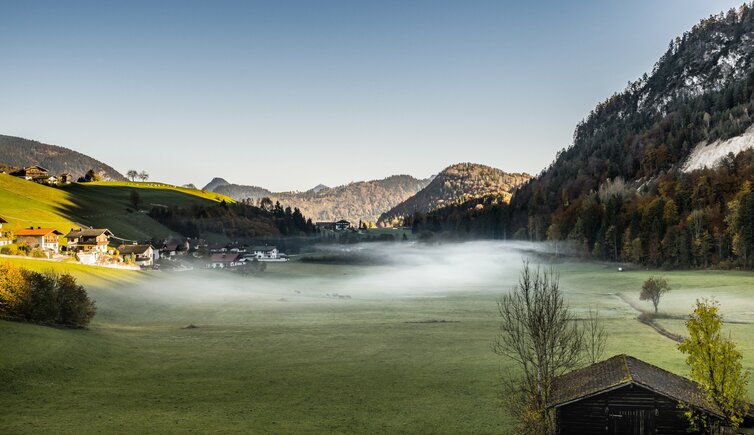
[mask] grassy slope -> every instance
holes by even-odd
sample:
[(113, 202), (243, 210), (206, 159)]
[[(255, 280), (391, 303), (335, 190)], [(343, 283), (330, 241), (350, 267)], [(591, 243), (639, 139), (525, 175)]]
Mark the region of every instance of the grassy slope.
[(16, 178), (5, 174), (0, 174), (0, 216), (9, 221), (8, 228), (15, 229), (31, 226), (46, 226), (55, 228), (65, 233), (71, 228), (82, 225), (110, 228), (118, 237), (143, 240), (155, 237), (164, 237), (170, 234), (170, 230), (143, 213), (131, 213), (127, 211), (130, 206), (130, 194), (133, 189), (137, 189), (145, 209), (157, 204), (170, 206), (175, 205), (187, 206), (231, 199), (221, 195), (156, 183), (136, 183), (120, 182), (78, 183), (60, 188), (48, 187)]
[[(12, 350), (0, 353), (0, 382), (7, 387), (0, 395), (0, 431), (4, 433), (169, 433), (173, 432), (274, 433), (318, 432), (323, 433), (483, 433), (504, 432), (510, 422), (500, 409), (496, 391), (498, 375), (508, 367), (489, 350), (496, 331), (495, 290), (433, 298), (336, 301), (315, 298), (295, 280), (309, 277), (330, 278), (359, 272), (359, 268), (290, 263), (285, 265), (271, 265), (263, 282), (278, 283), (282, 292), (238, 301), (230, 295), (202, 300), (182, 301), (194, 277), (173, 283), (171, 274), (137, 273), (127, 277), (149, 278), (147, 287), (123, 283), (121, 277), (90, 284), (90, 293), (98, 300), (99, 312), (90, 331), (74, 331), (0, 322), (0, 348)], [(616, 273), (613, 267), (578, 264), (561, 265), (563, 287), (577, 312), (598, 305), (610, 333), (607, 354), (628, 353), (685, 375), (683, 359), (673, 343), (634, 319), (636, 312), (612, 294), (619, 290), (633, 297), (648, 272)], [(753, 274), (735, 273), (681, 272), (666, 274), (675, 288), (663, 304), (670, 312), (687, 313), (698, 295), (714, 295), (722, 301), (726, 316), (744, 317), (754, 309), (754, 299), (747, 295), (754, 283)], [(737, 324), (731, 328), (746, 354), (745, 367), (754, 370), (754, 324)], [(210, 278), (221, 287), (247, 291), (258, 284), (258, 279), (236, 281), (218, 273)], [(458, 323), (421, 324), (405, 322), (431, 319), (454, 320)], [(182, 330), (188, 322), (200, 325), (200, 329)], [(291, 288), (302, 288), (302, 294), (295, 294)], [(74, 273), (86, 272), (82, 265)]]

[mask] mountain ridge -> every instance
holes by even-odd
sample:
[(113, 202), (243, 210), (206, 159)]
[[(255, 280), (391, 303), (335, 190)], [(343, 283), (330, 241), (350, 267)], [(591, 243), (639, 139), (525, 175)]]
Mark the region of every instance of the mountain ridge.
[(531, 176), (525, 173), (509, 173), (502, 170), (485, 165), (466, 162), (448, 166), (439, 173), (421, 190), (381, 215), (377, 222), (394, 226), (400, 224), (403, 217), (416, 213), (427, 213), (442, 207), (484, 197), (497, 197), (499, 201), (507, 203), (510, 199), (514, 190), (519, 186), (531, 179)]
[(72, 149), (56, 145), (52, 145), (29, 139), (14, 136), (0, 135), (0, 163), (7, 165), (21, 168), (36, 165), (42, 166), (50, 171), (52, 175), (59, 175), (63, 173), (69, 173), (76, 179), (85, 175), (88, 170), (93, 169), (102, 175), (105, 180), (120, 181), (126, 181), (125, 177), (112, 167), (96, 159)]

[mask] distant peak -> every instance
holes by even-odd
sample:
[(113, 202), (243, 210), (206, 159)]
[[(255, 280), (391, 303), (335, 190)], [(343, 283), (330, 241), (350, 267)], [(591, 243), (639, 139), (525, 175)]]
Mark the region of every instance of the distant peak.
[(329, 187), (323, 184), (319, 184), (317, 185), (311, 189), (310, 188), (310, 192), (317, 193), (325, 189), (328, 189)]
[(220, 186), (223, 186), (231, 184), (230, 183), (224, 179), (219, 177), (215, 177), (202, 189), (208, 191), (213, 191)]

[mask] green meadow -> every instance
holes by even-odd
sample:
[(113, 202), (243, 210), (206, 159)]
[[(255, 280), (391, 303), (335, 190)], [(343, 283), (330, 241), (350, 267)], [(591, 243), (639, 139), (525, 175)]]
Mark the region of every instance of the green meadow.
[(133, 212), (130, 197), (132, 190), (137, 191), (142, 202), (141, 209), (148, 209), (154, 206), (184, 206), (199, 205), (223, 201), (232, 202), (233, 200), (225, 196), (193, 189), (187, 189), (159, 183), (142, 182), (109, 182), (79, 183), (58, 187), (50, 187), (21, 179), (5, 174), (0, 174), (0, 216), (9, 222), (6, 227), (13, 230), (33, 226), (52, 227), (66, 234), (72, 227), (88, 226), (109, 228), (119, 237), (142, 240), (170, 235), (171, 231), (144, 213)]
[[(502, 408), (498, 392), (500, 372), (514, 368), (490, 350), (497, 329), (496, 298), (515, 284), (521, 255), (492, 253), (475, 262), (462, 263), (469, 253), (484, 249), (472, 244), (451, 253), (408, 252), (393, 265), (345, 266), (301, 263), (271, 264), (261, 277), (240, 277), (218, 271), (194, 271), (181, 273), (112, 271), (60, 264), (84, 281), (98, 305), (98, 313), (89, 330), (67, 330), (0, 321), (0, 433), (487, 433), (506, 433), (512, 423)], [(641, 282), (652, 274), (663, 274), (674, 288), (659, 307), (672, 318), (660, 321), (669, 329), (683, 330), (683, 321), (672, 317), (687, 315), (696, 298), (713, 296), (720, 301), (731, 331), (744, 351), (746, 368), (754, 370), (754, 365), (754, 273), (693, 271), (661, 273), (641, 270), (618, 272), (613, 264), (567, 263), (555, 265), (561, 274), (561, 286), (577, 314), (597, 306), (610, 335), (605, 357), (625, 352), (680, 374), (686, 374), (683, 358), (673, 342), (636, 320), (636, 307), (650, 311), (652, 305), (637, 300)]]

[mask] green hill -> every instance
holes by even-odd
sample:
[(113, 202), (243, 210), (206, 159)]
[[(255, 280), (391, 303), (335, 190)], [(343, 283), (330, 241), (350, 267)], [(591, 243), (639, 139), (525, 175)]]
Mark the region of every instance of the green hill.
[(147, 213), (133, 211), (130, 199), (132, 190), (137, 191), (141, 200), (141, 209), (149, 209), (155, 206), (177, 206), (208, 205), (222, 201), (233, 202), (232, 199), (216, 193), (210, 193), (160, 183), (114, 182), (79, 183), (57, 188), (45, 186), (0, 173), (0, 215), (9, 222), (6, 227), (12, 230), (32, 226), (53, 227), (64, 233), (73, 227), (88, 226), (109, 228), (118, 237), (128, 239), (141, 240), (164, 237), (176, 233), (151, 218)]

